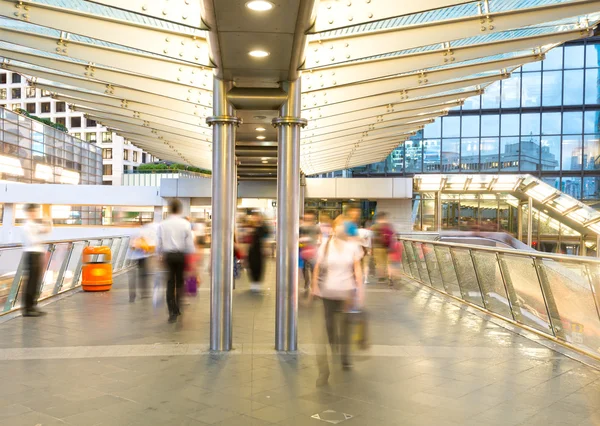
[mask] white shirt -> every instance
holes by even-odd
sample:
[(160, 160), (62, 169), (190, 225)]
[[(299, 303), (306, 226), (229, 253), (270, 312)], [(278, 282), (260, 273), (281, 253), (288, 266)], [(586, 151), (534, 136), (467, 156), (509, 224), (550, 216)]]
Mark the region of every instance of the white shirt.
[(372, 231), (368, 229), (362, 228), (358, 230), (358, 236), (360, 245), (366, 248), (370, 248), (371, 246), (372, 235)]
[[(354, 263), (361, 260), (362, 254), (362, 250), (356, 241), (349, 240), (345, 241), (343, 240), (331, 241), (327, 240), (320, 246), (318, 254), (318, 261), (321, 269), (324, 266), (325, 270), (324, 282), (320, 283), (321, 286), (320, 291), (322, 297), (334, 299), (346, 299), (356, 287), (354, 267)], [(325, 251), (328, 244), (327, 255), (325, 258)]]
[(195, 249), (191, 227), (190, 223), (185, 219), (178, 215), (171, 215), (170, 217), (160, 223), (157, 241), (157, 251), (160, 253), (168, 253), (172, 252), (185, 253), (194, 253)]
[(51, 228), (33, 221), (27, 220), (25, 224), (22, 227), (22, 236), (24, 251), (27, 252), (44, 252), (45, 250), (41, 242), (40, 235), (49, 233)]
[(206, 235), (206, 225), (203, 223), (199, 223), (201, 222), (194, 224), (193, 230), (195, 237), (205, 237)]

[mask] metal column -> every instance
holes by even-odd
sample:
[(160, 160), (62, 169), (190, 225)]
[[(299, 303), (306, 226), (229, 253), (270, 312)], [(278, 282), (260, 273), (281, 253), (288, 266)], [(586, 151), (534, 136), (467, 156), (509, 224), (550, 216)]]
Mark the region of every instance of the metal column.
[(297, 277), (298, 254), (300, 184), (300, 129), (308, 123), (305, 119), (300, 118), (301, 110), (301, 94), (300, 79), (283, 84), (289, 96), (281, 108), (279, 118), (273, 120), (273, 124), (278, 128), (278, 173), (277, 196), (277, 231), (276, 310), (275, 348), (279, 351), (297, 351), (297, 345), (298, 275)]
[(529, 196), (528, 203), (528, 212), (527, 233), (527, 245), (532, 248), (533, 242), (533, 198)]
[(300, 175), (300, 194), (299, 209), (299, 213), (300, 217), (303, 217), (305, 212), (305, 208), (306, 186), (306, 177), (303, 172)]
[(213, 109), (214, 116), (207, 118), (207, 124), (213, 126), (212, 197), (211, 277), (210, 302), (210, 350), (215, 351), (228, 351), (232, 349), (232, 305), (233, 275), (233, 241), (234, 233), (236, 185), (235, 162), (235, 130), (241, 121), (233, 115), (233, 109), (228, 106), (226, 96), (230, 83), (214, 78)]

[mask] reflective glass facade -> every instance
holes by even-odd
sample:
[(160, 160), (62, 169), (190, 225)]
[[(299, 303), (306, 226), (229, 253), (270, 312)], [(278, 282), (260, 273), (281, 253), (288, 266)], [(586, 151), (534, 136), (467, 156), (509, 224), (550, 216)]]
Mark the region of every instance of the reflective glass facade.
[(482, 96), (468, 99), (463, 106), (450, 111), (449, 115), (437, 120), (393, 152), (386, 161), (352, 169), (352, 176), (383, 175), (411, 175), (423, 173), (526, 173), (534, 175), (575, 198), (587, 200), (600, 200), (600, 92), (599, 83), (600, 61), (600, 38), (593, 38), (553, 49), (542, 62), (532, 63), (513, 73), (512, 78), (490, 85)]
[(8, 110), (0, 107), (0, 181), (32, 183), (93, 184), (102, 184), (102, 159), (101, 148), (93, 144), (87, 143), (64, 132)]

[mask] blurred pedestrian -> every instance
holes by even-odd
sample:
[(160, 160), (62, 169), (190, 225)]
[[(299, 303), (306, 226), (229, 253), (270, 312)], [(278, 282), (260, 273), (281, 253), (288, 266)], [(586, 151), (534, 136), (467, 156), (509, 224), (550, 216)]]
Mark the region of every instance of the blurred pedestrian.
[(320, 215), (319, 224), (320, 230), (322, 238), (322, 240), (324, 240), (328, 239), (331, 233), (331, 218), (328, 213), (323, 213)]
[[(149, 282), (151, 266), (151, 257), (156, 251), (157, 227), (155, 223), (150, 223), (143, 226), (132, 236), (128, 255), (136, 264), (136, 267), (130, 270), (128, 279), (129, 291), (129, 302), (134, 303), (139, 289), (141, 298), (150, 298)], [(141, 217), (140, 224), (142, 224)]]
[(166, 298), (169, 311), (169, 323), (176, 322), (178, 316), (181, 315), (181, 301), (184, 291), (184, 273), (186, 261), (186, 254), (195, 254), (194, 240), (190, 224), (186, 219), (181, 216), (182, 209), (182, 205), (179, 200), (175, 199), (169, 203), (169, 217), (162, 222), (159, 228), (157, 249), (167, 267), (167, 281)]
[(361, 210), (359, 206), (355, 204), (351, 204), (347, 209), (344, 221), (345, 225), (345, 232), (348, 237), (353, 238), (358, 238), (359, 236), (358, 232), (360, 224), (361, 216)]
[(251, 282), (250, 286), (252, 291), (260, 291), (264, 275), (265, 264), (264, 241), (269, 234), (269, 230), (265, 224), (261, 212), (255, 211), (250, 216), (250, 223), (249, 244), (247, 258), (250, 278)]
[(387, 218), (387, 214), (384, 212), (378, 212), (376, 218), (376, 224), (372, 227), (373, 235), (373, 254), (375, 261), (376, 276), (379, 283), (387, 282), (391, 286), (392, 283), (390, 279), (389, 266), (389, 254), (393, 246), (395, 233)]
[(24, 262), (27, 272), (27, 276), (22, 294), (23, 316), (30, 317), (36, 317), (46, 314), (37, 308), (37, 303), (43, 279), (43, 272), (46, 261), (46, 251), (41, 242), (40, 235), (49, 234), (52, 230), (52, 218), (44, 216), (40, 222), (40, 207), (36, 204), (28, 204), (24, 207), (27, 219), (21, 230), (22, 232)]
[(317, 251), (320, 243), (321, 235), (321, 228), (316, 224), (315, 215), (312, 211), (307, 211), (304, 216), (302, 223), (299, 230), (299, 241), (301, 246), (300, 251), (300, 257), (303, 264), (302, 268), (304, 280), (304, 288), (308, 295), (313, 271), (316, 260)]
[[(332, 236), (322, 244), (319, 250), (311, 287), (311, 296), (317, 296), (322, 299), (324, 308), (325, 327), (327, 334), (327, 338), (333, 353), (337, 353), (339, 348), (343, 370), (351, 370), (350, 347), (350, 322), (348, 311), (361, 306), (364, 299), (363, 279), (360, 261), (362, 257), (362, 250), (356, 241), (349, 238), (346, 233), (345, 218), (341, 216), (334, 221)], [(317, 356), (319, 371), (318, 386), (326, 385), (330, 373), (326, 345), (319, 345), (319, 350)]]
[(364, 282), (366, 284), (368, 284), (368, 278), (370, 269), (369, 265), (370, 259), (372, 256), (371, 250), (372, 242), (372, 232), (370, 228), (370, 221), (365, 221), (362, 226), (358, 231), (358, 239), (359, 243), (362, 248), (363, 252), (363, 256), (361, 260), (361, 266), (363, 270)]

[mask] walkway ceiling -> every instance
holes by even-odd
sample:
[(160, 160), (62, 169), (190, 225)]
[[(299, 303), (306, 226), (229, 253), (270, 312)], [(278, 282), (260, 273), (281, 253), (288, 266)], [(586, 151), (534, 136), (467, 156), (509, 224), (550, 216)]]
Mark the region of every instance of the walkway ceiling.
[[(321, 173), (380, 161), (424, 126), (500, 79), (508, 78), (520, 65), (543, 59), (545, 52), (562, 43), (592, 35), (600, 19), (600, 0), (422, 0), (415, 2), (392, 0), (341, 1), (335, 0), (270, 0), (271, 10), (264, 12), (251, 11), (246, 0), (21, 0), (0, 0), (0, 51), (4, 68), (28, 76), (32, 83), (120, 134), (159, 158), (211, 169), (211, 130), (204, 119), (212, 113), (212, 75), (233, 81), (232, 98), (244, 123), (238, 130), (237, 150), (240, 176), (265, 178), (275, 176), (276, 134), (270, 121), (277, 116), (276, 106), (282, 98), (280, 82), (302, 76), (302, 116), (310, 120), (301, 137), (301, 169), (307, 174)], [(262, 58), (251, 57), (248, 53), (259, 49), (270, 54)]]

